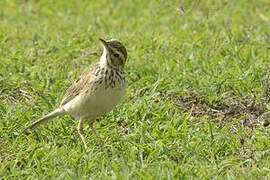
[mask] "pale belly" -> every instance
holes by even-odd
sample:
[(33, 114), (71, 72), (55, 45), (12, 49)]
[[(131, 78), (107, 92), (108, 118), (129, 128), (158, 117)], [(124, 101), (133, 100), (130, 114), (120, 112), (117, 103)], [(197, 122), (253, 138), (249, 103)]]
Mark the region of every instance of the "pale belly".
[(90, 95), (86, 93), (78, 95), (78, 96), (66, 104), (65, 104), (63, 108), (73, 117), (77, 119), (81, 118), (80, 117), (92, 119), (95, 119), (109, 112), (118, 104), (125, 93), (125, 87), (117, 87), (113, 88), (109, 88), (95, 91), (91, 94)]

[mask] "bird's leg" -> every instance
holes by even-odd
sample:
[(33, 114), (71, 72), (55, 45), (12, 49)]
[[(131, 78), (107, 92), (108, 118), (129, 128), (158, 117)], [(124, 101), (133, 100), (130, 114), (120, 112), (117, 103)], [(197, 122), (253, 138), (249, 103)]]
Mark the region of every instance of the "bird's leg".
[(98, 133), (97, 133), (95, 128), (94, 125), (94, 121), (93, 120), (89, 120), (89, 122), (88, 120), (89, 126), (95, 135), (99, 142), (99, 144), (103, 145), (103, 142), (102, 142), (100, 137)]
[(101, 143), (102, 147), (104, 145), (102, 140), (101, 142), (101, 139), (97, 132), (95, 127), (94, 126), (94, 121), (90, 119), (88, 122), (89, 127), (90, 127), (96, 136), (97, 140), (98, 139), (100, 145)]
[(87, 149), (87, 146), (84, 135), (83, 124), (84, 121), (82, 117), (81, 117), (79, 121), (78, 127), (77, 128), (80, 138), (82, 141), (84, 145), (85, 149)]
[(87, 123), (89, 123), (89, 126), (93, 132), (96, 136), (96, 137), (100, 139), (98, 134), (97, 134), (96, 130), (94, 126), (94, 122), (95, 121), (91, 120)]

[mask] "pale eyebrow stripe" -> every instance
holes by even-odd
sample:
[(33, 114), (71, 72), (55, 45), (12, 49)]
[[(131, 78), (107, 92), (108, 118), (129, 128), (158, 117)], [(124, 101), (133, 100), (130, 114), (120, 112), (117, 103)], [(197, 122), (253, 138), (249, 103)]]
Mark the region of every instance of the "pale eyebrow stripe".
[(113, 44), (109, 44), (109, 47), (114, 50), (116, 50), (116, 51), (121, 53), (122, 55), (123, 53), (124, 58), (127, 58), (127, 51), (124, 46), (119, 43), (115, 43)]

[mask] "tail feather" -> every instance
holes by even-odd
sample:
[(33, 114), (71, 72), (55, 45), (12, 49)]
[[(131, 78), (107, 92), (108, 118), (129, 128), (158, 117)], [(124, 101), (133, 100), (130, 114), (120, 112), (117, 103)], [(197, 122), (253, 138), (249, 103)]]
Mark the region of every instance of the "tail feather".
[(63, 108), (59, 108), (55, 110), (48, 114), (37, 120), (28, 127), (27, 129), (33, 129), (39, 125), (46, 122), (51, 119), (61, 115), (65, 114), (65, 110)]

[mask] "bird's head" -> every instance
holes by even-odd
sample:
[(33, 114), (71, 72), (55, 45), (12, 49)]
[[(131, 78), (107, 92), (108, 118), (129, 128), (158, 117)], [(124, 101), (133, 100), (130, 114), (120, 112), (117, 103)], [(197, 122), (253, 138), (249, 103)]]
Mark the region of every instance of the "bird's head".
[(104, 47), (103, 53), (101, 59), (102, 63), (104, 63), (115, 68), (124, 68), (127, 58), (127, 51), (125, 47), (120, 41), (115, 39), (107, 40), (100, 38), (99, 40), (101, 41)]

